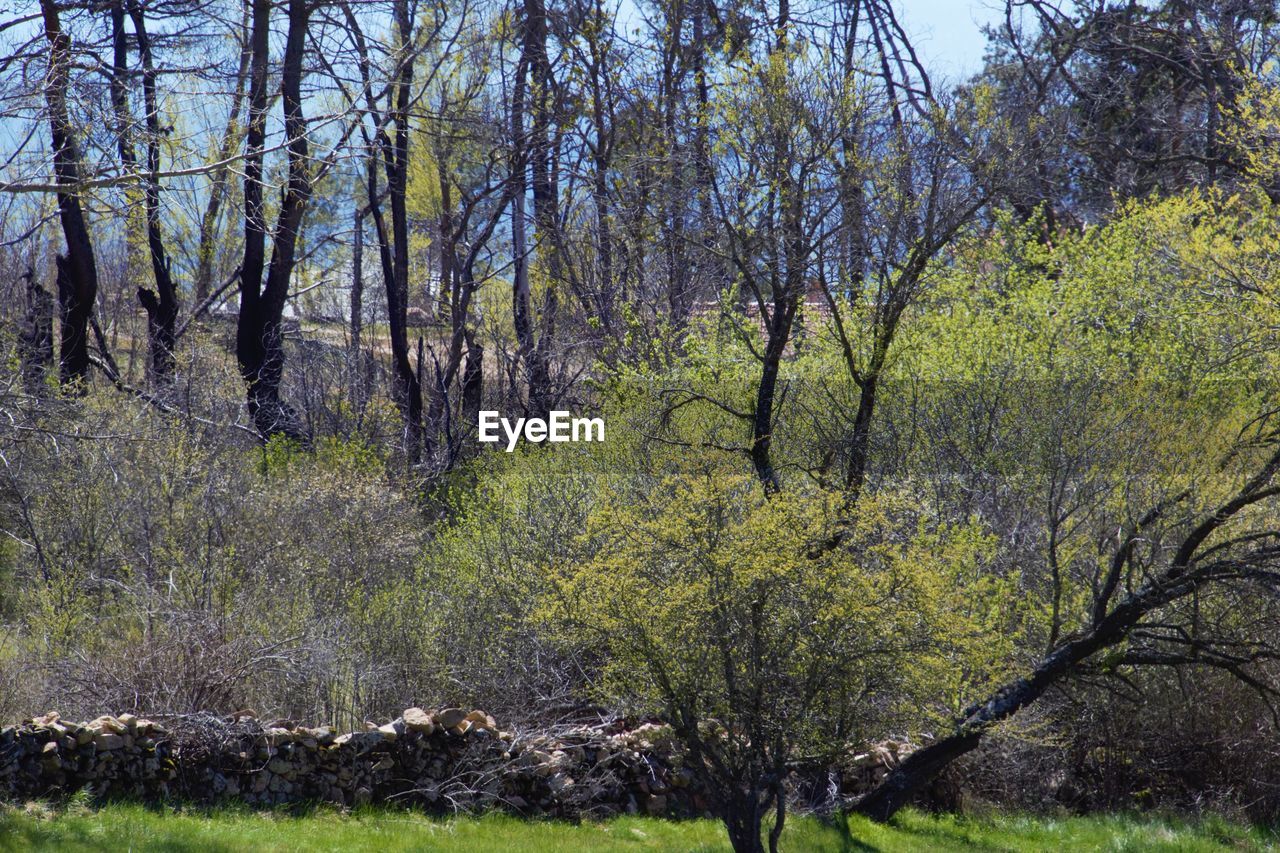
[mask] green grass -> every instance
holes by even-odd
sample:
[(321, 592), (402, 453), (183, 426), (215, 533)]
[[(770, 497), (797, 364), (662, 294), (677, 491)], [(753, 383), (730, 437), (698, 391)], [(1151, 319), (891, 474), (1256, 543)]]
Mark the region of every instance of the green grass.
[[(443, 819), (406, 812), (371, 810), (348, 815), (326, 809), (303, 813), (153, 809), (135, 805), (111, 805), (98, 809), (75, 806), (58, 810), (32, 805), (0, 810), (0, 851), (54, 850), (63, 851), (339, 851), (517, 851), (521, 853), (557, 853), (569, 851), (728, 851), (722, 827), (711, 821), (676, 822), (630, 817), (585, 824), (522, 820), (500, 815)], [(1151, 817), (1115, 816), (1048, 818), (998, 814), (982, 817), (935, 816), (906, 811), (887, 826), (856, 819), (839, 828), (812, 818), (792, 818), (783, 837), (784, 851), (1104, 850), (1109, 851), (1196, 851), (1280, 849), (1275, 835), (1212, 818), (1196, 823)]]

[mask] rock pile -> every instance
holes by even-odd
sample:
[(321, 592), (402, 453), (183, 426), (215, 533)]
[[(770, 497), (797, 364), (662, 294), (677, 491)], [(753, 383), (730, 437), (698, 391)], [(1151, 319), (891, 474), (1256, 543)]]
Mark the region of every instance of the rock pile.
[(865, 752), (853, 753), (835, 769), (839, 779), (839, 793), (846, 799), (853, 798), (869, 791), (881, 782), (891, 769), (896, 767), (917, 748), (913, 743), (891, 739), (872, 744)]
[(524, 738), (499, 730), (493, 718), (479, 710), (411, 708), (386, 725), (367, 724), (367, 731), (337, 734), (327, 727), (311, 728), (283, 721), (264, 724), (251, 717), (184, 716), (160, 723), (127, 714), (101, 717), (89, 723), (64, 722), (55, 712), (0, 731), (0, 800), (66, 796), (84, 788), (96, 796), (204, 801), (236, 800), (255, 805), (324, 801), (348, 806), (369, 803), (415, 804), (429, 809), (492, 808), (562, 817), (627, 812), (669, 815), (702, 814), (708, 805), (664, 726), (649, 725), (619, 732), (606, 727), (581, 727)]
[[(249, 714), (226, 717), (196, 715), (167, 718), (162, 723), (127, 714), (100, 717), (88, 723), (64, 721), (55, 712), (0, 730), (0, 800), (64, 797), (86, 788), (94, 796), (150, 800), (173, 799), (201, 802), (238, 801), (257, 806), (323, 801), (346, 806), (376, 803), (415, 805), (430, 810), (503, 809), (523, 814), (570, 817), (634, 813), (671, 816), (705, 815), (710, 803), (668, 726), (649, 723), (630, 729), (618, 726), (580, 726), (522, 736), (500, 730), (492, 717), (480, 710), (411, 708), (384, 725), (366, 724), (366, 731), (338, 734), (328, 727), (311, 728), (288, 721), (261, 722)], [(849, 757), (841, 766), (794, 776), (794, 793), (815, 803), (850, 799), (870, 789), (914, 747), (906, 742), (886, 741)]]

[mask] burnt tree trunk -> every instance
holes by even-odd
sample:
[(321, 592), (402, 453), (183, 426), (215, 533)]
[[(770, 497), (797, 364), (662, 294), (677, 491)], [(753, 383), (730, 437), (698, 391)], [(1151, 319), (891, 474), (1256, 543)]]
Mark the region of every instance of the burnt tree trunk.
[[(512, 229), (514, 262), (513, 301), (513, 322), (528, 387), (527, 408), (532, 416), (545, 416), (552, 403), (551, 383), (548, 361), (555, 307), (553, 282), (544, 311), (548, 322), (541, 334), (537, 333), (529, 280), (529, 250), (526, 226), (526, 192), (532, 182), (535, 221), (539, 239), (545, 237), (551, 192), (548, 131), (549, 117), (546, 88), (550, 83), (550, 72), (546, 49), (547, 25), (545, 8), (541, 0), (524, 0), (521, 25), (522, 47), (511, 101), (511, 130), (514, 149), (513, 164)], [(525, 132), (524, 117), (526, 106), (531, 108), (532, 118), (530, 130)], [(527, 177), (532, 166), (533, 177), (531, 183)]]
[(60, 326), (60, 378), (64, 386), (86, 381), (89, 368), (88, 329), (98, 289), (98, 279), (92, 243), (79, 198), (79, 154), (67, 102), (71, 61), (71, 39), (62, 31), (56, 1), (42, 0), (40, 4), (45, 34), (50, 46), (48, 78), (44, 89), (49, 113), (59, 216), (67, 248), (66, 254), (58, 256), (58, 295)]
[(25, 275), (27, 296), (27, 309), (19, 334), (18, 343), (19, 355), (24, 387), (28, 393), (37, 394), (45, 388), (45, 381), (54, 359), (53, 326), (54, 301), (52, 295), (36, 281), (33, 270), (29, 269)]
[(146, 170), (145, 211), (147, 241), (156, 291), (139, 286), (136, 295), (147, 313), (151, 379), (158, 385), (166, 385), (172, 381), (175, 365), (174, 357), (175, 331), (179, 307), (176, 287), (172, 278), (170, 262), (165, 249), (160, 224), (160, 187), (158, 175), (160, 166), (160, 140), (163, 133), (160, 123), (155, 71), (150, 42), (142, 9), (136, 2), (129, 2), (129, 14), (134, 26), (140, 62), (142, 66), (145, 119), (148, 133)]
[(363, 414), (368, 400), (368, 382), (364, 365), (365, 361), (362, 347), (364, 306), (363, 302), (364, 290), (363, 267), (364, 219), (366, 210), (357, 207), (354, 216), (351, 293), (350, 298), (350, 349), (351, 391), (352, 403), (357, 413)]
[(289, 0), (284, 60), (281, 69), (281, 92), (288, 157), (288, 177), (282, 196), (274, 233), (272, 258), (264, 280), (266, 223), (262, 197), (263, 159), (266, 121), (269, 36), (271, 5), (269, 0), (253, 0), (251, 43), (251, 81), (245, 169), (245, 243), (241, 277), (241, 300), (237, 331), (237, 357), (247, 388), (247, 405), (256, 429), (264, 439), (280, 434), (307, 444), (308, 437), (296, 412), (282, 399), (280, 389), (285, 358), (282, 330), (282, 316), (295, 259), (297, 235), (311, 190), (306, 161), (308, 152), (301, 98), (302, 61), (305, 35), (310, 8), (306, 0)]
[(395, 401), (405, 422), (405, 448), (411, 464), (420, 460), (422, 428), (422, 390), (418, 372), (410, 360), (407, 333), (409, 265), (407, 194), (409, 143), (409, 114), (414, 67), (414, 47), (412, 43), (412, 21), (408, 0), (396, 0), (394, 11), (399, 49), (394, 101), (388, 117), (395, 127), (391, 135), (379, 134), (386, 176), (391, 218), (391, 246), (388, 252), (384, 232), (382, 253), (395, 384)]
[[(753, 432), (750, 454), (755, 472), (767, 493), (777, 492), (780, 486), (771, 456), (778, 379), (783, 356), (790, 341), (800, 303), (803, 298), (808, 248), (803, 230), (802, 187), (790, 174), (791, 150), (783, 129), (778, 127), (774, 135), (775, 152), (779, 160), (776, 170), (781, 208), (783, 271), (774, 277), (782, 286), (773, 292), (774, 304), (770, 312), (762, 300), (758, 307), (767, 321), (760, 383), (757, 389), (753, 419)], [(785, 33), (785, 19), (778, 28)]]
[(1143, 615), (1155, 606), (1154, 602), (1145, 603), (1140, 595), (1118, 607), (1106, 620), (1080, 639), (1064, 644), (1044, 658), (1031, 673), (1002, 685), (986, 702), (971, 709), (956, 725), (951, 734), (911, 754), (889, 773), (881, 783), (854, 806), (853, 811), (878, 821), (886, 821), (915, 798), (950, 763), (976, 748), (987, 730), (1039, 699), (1050, 686), (1064, 679), (1083, 661), (1098, 651), (1122, 642)]

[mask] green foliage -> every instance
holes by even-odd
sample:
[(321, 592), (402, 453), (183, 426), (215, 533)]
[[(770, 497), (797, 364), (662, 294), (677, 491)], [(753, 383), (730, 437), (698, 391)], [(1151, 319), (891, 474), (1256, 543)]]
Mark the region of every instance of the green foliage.
[(1274, 367), (1276, 312), (1277, 210), (1261, 192), (1228, 197), (1216, 191), (1193, 191), (1163, 199), (1125, 203), (1110, 222), (1043, 243), (1037, 221), (1017, 225), (1008, 215), (999, 218), (994, 233), (973, 235), (956, 247), (951, 262), (938, 272), (938, 284), (931, 298), (918, 307), (918, 318), (904, 327), (899, 370), (907, 374), (946, 379), (1013, 376), (1022, 379), (1087, 376), (1126, 380), (1170, 382), (1183, 389), (1208, 381), (1244, 382), (1267, 376)]
[(720, 721), (736, 736), (782, 738), (792, 748), (818, 751), (832, 747), (831, 732), (861, 737), (876, 708), (890, 708), (893, 722), (920, 725), (916, 710), (941, 697), (966, 693), (965, 679), (977, 673), (992, 674), (1009, 651), (996, 586), (980, 570), (990, 546), (975, 527), (932, 526), (908, 497), (885, 495), (861, 503), (849, 518), (840, 495), (818, 491), (767, 498), (749, 476), (707, 471), (665, 479), (642, 489), (617, 490), (604, 497), (588, 519), (581, 556), (556, 566), (556, 587), (543, 612), (565, 642), (599, 650), (603, 656), (601, 693), (640, 712)]

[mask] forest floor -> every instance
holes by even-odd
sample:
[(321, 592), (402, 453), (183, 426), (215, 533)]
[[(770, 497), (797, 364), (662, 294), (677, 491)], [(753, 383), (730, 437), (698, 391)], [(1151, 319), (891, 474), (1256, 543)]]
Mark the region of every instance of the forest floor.
[[(434, 818), (406, 811), (368, 810), (350, 814), (324, 809), (304, 813), (154, 809), (136, 805), (110, 805), (99, 809), (76, 805), (57, 809), (34, 803), (23, 808), (0, 808), (0, 851), (54, 850), (63, 851), (349, 851), (518, 851), (522, 853), (577, 851), (730, 851), (722, 826), (709, 820), (676, 822), (650, 818), (625, 817), (597, 823), (525, 821), (505, 816)], [(811, 818), (791, 818), (787, 823), (781, 848), (788, 851), (1047, 851), (1051, 850), (1166, 851), (1280, 850), (1280, 834), (1212, 818), (1193, 822), (1150, 816), (1112, 815), (1057, 818), (998, 813), (982, 816), (961, 817), (906, 811), (887, 826), (856, 819), (840, 827)]]

